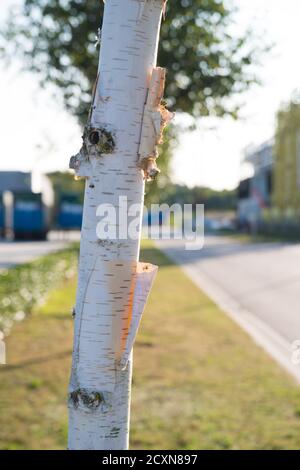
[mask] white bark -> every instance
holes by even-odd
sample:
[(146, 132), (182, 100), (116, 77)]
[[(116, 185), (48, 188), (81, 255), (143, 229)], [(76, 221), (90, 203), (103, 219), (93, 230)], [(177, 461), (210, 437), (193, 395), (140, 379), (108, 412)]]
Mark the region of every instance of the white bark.
[[(161, 16), (165, 4), (165, 0), (106, 0), (101, 38), (99, 70), (89, 122), (85, 131), (83, 147), (78, 155), (72, 158), (70, 164), (75, 170), (77, 175), (87, 179), (86, 184), (80, 254), (78, 287), (75, 311), (74, 350), (69, 395), (69, 449), (98, 449), (107, 450), (128, 449), (130, 395), (132, 362), (132, 348), (144, 306), (156, 272), (156, 267), (148, 264), (138, 263), (140, 239), (122, 239), (118, 232), (124, 222), (116, 221), (117, 240), (98, 239), (96, 232), (98, 220), (96, 213), (99, 204), (111, 204), (117, 208), (120, 196), (127, 196), (129, 204), (138, 204), (139, 210), (140, 232), (144, 190), (144, 179), (154, 175), (153, 164), (156, 157), (156, 145), (160, 138), (161, 131), (168, 116), (160, 104), (164, 79), (163, 69), (155, 69)], [(149, 105), (156, 131), (149, 130)], [(157, 97), (148, 91), (151, 82), (156, 83)], [(153, 98), (147, 101), (147, 95)]]

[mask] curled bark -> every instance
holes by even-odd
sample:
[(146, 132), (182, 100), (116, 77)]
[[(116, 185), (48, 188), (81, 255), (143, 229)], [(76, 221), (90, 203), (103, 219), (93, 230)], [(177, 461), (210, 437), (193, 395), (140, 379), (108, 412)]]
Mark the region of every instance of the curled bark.
[(148, 180), (155, 178), (159, 171), (156, 165), (156, 160), (158, 156), (158, 151), (157, 146), (162, 143), (163, 131), (166, 126), (173, 117), (173, 113), (169, 112), (162, 103), (162, 99), (164, 93), (166, 70), (160, 67), (155, 67), (152, 72), (148, 93), (146, 104), (144, 110), (141, 136), (139, 150), (139, 167), (143, 170), (145, 179)]

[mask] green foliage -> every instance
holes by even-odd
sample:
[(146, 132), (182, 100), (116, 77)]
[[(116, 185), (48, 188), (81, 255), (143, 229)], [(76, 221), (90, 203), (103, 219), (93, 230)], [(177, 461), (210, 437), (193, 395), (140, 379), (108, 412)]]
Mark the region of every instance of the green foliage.
[(211, 210), (224, 211), (231, 210), (235, 210), (236, 208), (237, 195), (235, 190), (223, 190), (219, 191), (204, 187), (196, 187), (192, 189), (193, 199), (194, 204), (200, 203), (204, 204), (207, 211)]
[(7, 332), (11, 327), (14, 321), (22, 320), (25, 315), (31, 312), (33, 307), (37, 304), (39, 304), (48, 292), (64, 280), (74, 277), (76, 272), (78, 247), (76, 245), (59, 252), (44, 256), (32, 262), (21, 265), (11, 269), (2, 269), (0, 272), (0, 330)]
[[(232, 37), (233, 9), (223, 0), (168, 0), (167, 13), (162, 25), (158, 64), (167, 68), (166, 99), (170, 108), (180, 112), (186, 112), (195, 117), (213, 114), (220, 116), (227, 113), (235, 116), (237, 109), (227, 98), (247, 88), (254, 78), (248, 66), (257, 60), (254, 52), (249, 45), (251, 35), (246, 34), (242, 37)], [(7, 56), (16, 55), (21, 57), (27, 68), (36, 71), (40, 74), (42, 83), (50, 82), (56, 85), (62, 92), (66, 107), (78, 116), (81, 121), (85, 121), (91, 97), (91, 90), (96, 76), (98, 56), (95, 46), (97, 30), (102, 21), (103, 6), (98, 0), (91, 1), (81, 0), (24, 0), (21, 8), (13, 11), (7, 21), (5, 49)]]
[(151, 201), (151, 202), (157, 202), (171, 204), (175, 203), (184, 204), (204, 204), (206, 211), (214, 210), (217, 211), (222, 211), (235, 210), (236, 206), (236, 190), (225, 190), (219, 191), (204, 187), (198, 187), (190, 188), (184, 185), (167, 183), (164, 189), (164, 191), (159, 194), (159, 200)]
[(85, 180), (75, 180), (74, 175), (69, 172), (62, 172), (56, 171), (58, 172), (54, 172), (47, 174), (47, 175), (50, 180), (53, 187), (55, 196), (54, 211), (57, 210), (61, 195), (65, 193), (79, 194), (78, 195), (83, 204)]
[(57, 171), (57, 172), (48, 173), (47, 176), (50, 180), (52, 184), (55, 191), (59, 193), (63, 192), (72, 193), (76, 192), (82, 194), (84, 189), (84, 181), (81, 179), (80, 184), (75, 180), (73, 175), (69, 172), (61, 172)]

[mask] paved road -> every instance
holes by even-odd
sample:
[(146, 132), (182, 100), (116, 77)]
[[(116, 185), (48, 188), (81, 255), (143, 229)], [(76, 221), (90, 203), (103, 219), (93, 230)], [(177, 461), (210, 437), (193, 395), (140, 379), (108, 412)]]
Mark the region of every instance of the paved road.
[(0, 242), (0, 268), (7, 268), (30, 261), (41, 256), (61, 249), (65, 247), (68, 242), (61, 240), (54, 240), (52, 241), (14, 242)]
[(292, 364), (292, 343), (296, 340), (300, 340), (300, 244), (269, 243), (263, 244), (241, 244), (227, 237), (206, 237), (205, 247), (200, 251), (185, 251), (181, 241), (159, 241), (158, 246), (166, 252), (169, 257), (182, 266), (186, 273), (205, 291), (238, 323), (300, 382), (300, 365)]

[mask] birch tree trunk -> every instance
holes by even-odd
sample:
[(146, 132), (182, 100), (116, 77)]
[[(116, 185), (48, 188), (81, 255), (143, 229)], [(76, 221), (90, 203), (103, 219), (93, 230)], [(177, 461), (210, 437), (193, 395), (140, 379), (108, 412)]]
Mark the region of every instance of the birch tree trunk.
[[(69, 449), (94, 449), (111, 450), (128, 448), (130, 397), (132, 366), (132, 349), (140, 320), (157, 268), (149, 264), (139, 262), (139, 254), (144, 188), (144, 181), (157, 173), (155, 161), (157, 154), (156, 145), (160, 141), (163, 128), (170, 117), (169, 113), (160, 103), (163, 93), (165, 70), (156, 67), (156, 62), (160, 24), (166, 0), (106, 0), (101, 38), (99, 67), (89, 119), (83, 135), (83, 145), (79, 153), (71, 158), (70, 165), (78, 176), (86, 179), (83, 221), (81, 239), (77, 296), (74, 312), (75, 319), (73, 360), (69, 392)], [(125, 200), (127, 205), (125, 216), (115, 220), (111, 212), (106, 237), (99, 228), (99, 217), (104, 215), (103, 206), (119, 209)], [(130, 221), (137, 229), (138, 237), (130, 237), (126, 232), (126, 224)]]

